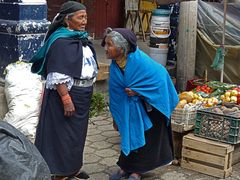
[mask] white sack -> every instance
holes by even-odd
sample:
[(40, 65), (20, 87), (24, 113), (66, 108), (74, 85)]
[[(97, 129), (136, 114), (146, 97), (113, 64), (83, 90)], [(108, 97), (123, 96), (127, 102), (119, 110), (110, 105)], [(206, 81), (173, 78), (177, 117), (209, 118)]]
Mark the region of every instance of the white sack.
[(40, 110), (40, 104), (41, 96), (43, 89), (41, 78), (40, 76), (30, 72), (31, 64), (22, 62), (17, 62), (11, 64), (6, 67), (5, 88), (5, 93), (9, 110), (6, 114), (3, 120), (8, 122), (20, 131), (25, 135), (33, 142), (35, 138), (36, 127), (38, 122), (38, 118)]

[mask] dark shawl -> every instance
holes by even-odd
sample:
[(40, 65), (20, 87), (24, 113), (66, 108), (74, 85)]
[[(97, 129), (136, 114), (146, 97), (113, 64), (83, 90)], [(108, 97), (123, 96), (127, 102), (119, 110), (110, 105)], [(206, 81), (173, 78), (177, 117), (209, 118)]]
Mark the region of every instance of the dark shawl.
[(87, 44), (83, 44), (81, 40), (72, 38), (61, 38), (59, 39), (58, 39), (52, 44), (46, 57), (46, 62), (47, 60), (46, 67), (46, 74), (53, 72), (56, 72), (68, 75), (75, 78), (80, 78), (82, 69), (82, 61), (83, 55), (82, 46), (86, 46), (85, 45), (89, 46), (93, 53), (95, 61), (96, 59), (96, 54), (93, 46), (91, 42), (89, 41), (88, 40)]

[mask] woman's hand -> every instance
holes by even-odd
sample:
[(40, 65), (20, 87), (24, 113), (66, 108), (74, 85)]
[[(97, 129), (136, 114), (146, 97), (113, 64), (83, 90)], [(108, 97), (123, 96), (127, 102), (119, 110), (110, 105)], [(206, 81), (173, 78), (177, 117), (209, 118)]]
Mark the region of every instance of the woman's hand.
[(64, 115), (68, 117), (73, 115), (75, 112), (75, 107), (69, 94), (68, 91), (66, 84), (59, 84), (57, 85), (56, 86), (57, 90), (61, 98), (64, 108)]
[(133, 91), (129, 88), (125, 88), (125, 92), (129, 95), (127, 96), (134, 96), (139, 95), (137, 92)]
[(64, 107), (64, 115), (68, 117), (72, 116), (75, 112), (75, 108), (73, 103), (71, 99), (72, 98), (69, 99), (64, 101), (62, 100)]

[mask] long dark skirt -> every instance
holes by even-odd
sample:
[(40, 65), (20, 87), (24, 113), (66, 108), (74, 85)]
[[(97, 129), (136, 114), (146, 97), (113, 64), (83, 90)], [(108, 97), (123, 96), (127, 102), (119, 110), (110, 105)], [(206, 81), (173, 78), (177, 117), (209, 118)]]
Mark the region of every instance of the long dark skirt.
[(51, 90), (45, 89), (42, 107), (40, 115), (40, 119), (37, 128), (35, 144), (38, 149), (47, 163), (51, 172), (51, 174), (56, 175), (66, 176), (71, 175), (78, 172), (81, 168), (83, 163), (83, 153), (84, 147), (87, 131), (89, 114), (89, 110), (90, 104), (93, 88), (89, 87), (86, 88), (73, 86), (69, 93), (72, 98), (76, 111), (75, 115), (71, 117), (64, 116), (64, 112), (63, 105), (61, 99), (56, 90)]
[(131, 152), (128, 156), (121, 152), (118, 162), (117, 161), (118, 166), (126, 172), (130, 172), (143, 173), (164, 165), (168, 164), (172, 161), (174, 157), (173, 152), (173, 145), (172, 138), (171, 125), (166, 126), (166, 117), (161, 113), (157, 110), (153, 108), (148, 114), (154, 126), (145, 132), (146, 145), (136, 150)]

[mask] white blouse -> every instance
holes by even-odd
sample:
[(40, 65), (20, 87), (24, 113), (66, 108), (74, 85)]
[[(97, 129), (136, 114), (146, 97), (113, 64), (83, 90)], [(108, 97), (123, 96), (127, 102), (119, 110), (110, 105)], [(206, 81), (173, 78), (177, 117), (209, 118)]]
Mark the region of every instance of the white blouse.
[[(92, 52), (90, 48), (87, 46), (85, 47), (83, 47), (83, 56), (82, 71), (80, 79), (94, 79), (97, 75), (98, 72), (97, 65)], [(73, 77), (60, 73), (56, 72), (52, 72), (48, 74), (46, 80), (46, 88), (49, 89), (55, 89), (56, 91), (56, 85), (66, 83), (68, 90), (70, 90), (73, 85), (74, 81)]]

